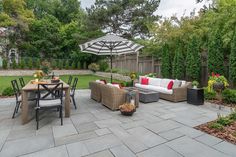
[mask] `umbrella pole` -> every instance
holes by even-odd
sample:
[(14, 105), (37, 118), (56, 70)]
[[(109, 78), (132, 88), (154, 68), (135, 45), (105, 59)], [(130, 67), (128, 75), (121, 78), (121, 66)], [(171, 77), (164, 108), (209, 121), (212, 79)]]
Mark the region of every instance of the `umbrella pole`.
[(112, 54), (110, 58), (111, 64), (110, 62), (111, 66), (110, 72), (111, 74), (111, 84), (112, 82), (112, 78), (113, 80), (112, 75), (112, 67), (113, 69), (112, 64)]

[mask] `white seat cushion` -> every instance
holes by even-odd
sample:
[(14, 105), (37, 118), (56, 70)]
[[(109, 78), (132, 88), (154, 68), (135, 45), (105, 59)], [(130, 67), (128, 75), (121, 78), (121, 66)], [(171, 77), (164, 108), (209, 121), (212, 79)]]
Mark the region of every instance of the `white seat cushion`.
[(150, 85), (149, 88), (151, 90), (155, 91), (166, 94), (173, 94), (173, 90), (172, 89), (170, 90), (166, 89), (168, 88), (155, 86)]
[(180, 87), (182, 82), (181, 81), (176, 79), (177, 80), (174, 80), (173, 88), (177, 88)]
[(143, 85), (139, 83), (135, 83), (135, 87), (136, 87), (144, 89), (149, 89), (148, 86), (150, 85)]
[(157, 86), (161, 86), (161, 80), (163, 79), (157, 78), (150, 78), (149, 76), (149, 85)]
[(42, 107), (49, 107), (61, 105), (61, 100), (59, 99), (53, 99), (51, 100), (40, 100), (39, 102), (39, 106)]

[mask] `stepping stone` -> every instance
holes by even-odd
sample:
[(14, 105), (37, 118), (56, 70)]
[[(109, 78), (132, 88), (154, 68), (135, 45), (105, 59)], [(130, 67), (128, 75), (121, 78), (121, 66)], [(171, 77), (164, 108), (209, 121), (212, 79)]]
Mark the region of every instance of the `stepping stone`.
[(95, 133), (100, 136), (104, 135), (109, 134), (112, 132), (106, 128), (102, 129), (95, 130)]
[(213, 147), (218, 150), (225, 153), (226, 154), (231, 155), (229, 156), (235, 157), (236, 153), (236, 145), (234, 145), (230, 143), (224, 141), (214, 146)]

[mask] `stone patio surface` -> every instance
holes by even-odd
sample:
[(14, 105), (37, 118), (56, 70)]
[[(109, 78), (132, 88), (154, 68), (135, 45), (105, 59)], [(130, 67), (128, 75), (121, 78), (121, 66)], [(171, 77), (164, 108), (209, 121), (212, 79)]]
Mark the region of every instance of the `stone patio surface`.
[(90, 90), (78, 90), (76, 94), (78, 109), (76, 110), (72, 107), (72, 114), (70, 118), (64, 118), (64, 125), (60, 127), (60, 120), (56, 111), (41, 113), (40, 128), (36, 131), (36, 126), (35, 119), (25, 125), (21, 125), (20, 112), (15, 119), (11, 119), (14, 106), (14, 99), (0, 99), (0, 157), (13, 157), (18, 156), (23, 157), (78, 157), (82, 156), (91, 157), (185, 157), (236, 157), (236, 146), (220, 139), (194, 129), (193, 127), (209, 121), (216, 120), (218, 112), (225, 115), (229, 113), (229, 109), (225, 107), (219, 111), (216, 105), (206, 104), (202, 106), (196, 106), (185, 103), (187, 102), (173, 103), (162, 100), (158, 102), (146, 104), (141, 104), (132, 117), (126, 117), (121, 115), (119, 111), (112, 111), (100, 104), (90, 99)]

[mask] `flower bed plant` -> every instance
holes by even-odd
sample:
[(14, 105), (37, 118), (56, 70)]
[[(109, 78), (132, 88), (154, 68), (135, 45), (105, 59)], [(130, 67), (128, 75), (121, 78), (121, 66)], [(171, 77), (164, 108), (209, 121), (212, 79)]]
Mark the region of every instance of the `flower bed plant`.
[(232, 143), (235, 144), (236, 144), (236, 110), (233, 112), (228, 116), (222, 117), (224, 116), (219, 116), (217, 120), (200, 125), (196, 127), (195, 128), (222, 139)]

